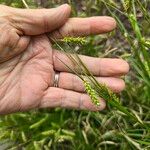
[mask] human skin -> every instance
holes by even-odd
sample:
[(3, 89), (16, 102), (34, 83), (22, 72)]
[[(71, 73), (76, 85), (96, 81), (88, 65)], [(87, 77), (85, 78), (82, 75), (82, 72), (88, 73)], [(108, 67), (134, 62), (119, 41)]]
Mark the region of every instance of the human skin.
[[(101, 110), (105, 108), (106, 104), (105, 100), (100, 99), (101, 105), (97, 107), (93, 105), (89, 97), (85, 92), (82, 82), (77, 76), (67, 70), (63, 63), (59, 59), (63, 60), (66, 63), (72, 65), (72, 69), (74, 66), (65, 54), (53, 49), (50, 41), (48, 37), (59, 39), (66, 36), (87, 36), (93, 34), (99, 34), (112, 31), (116, 27), (116, 23), (113, 18), (104, 16), (85, 18), (69, 18), (71, 7), (66, 4), (57, 8), (51, 9), (39, 9), (33, 10), (17, 9), (1, 5), (0, 6), (0, 79), (0, 114), (6, 114), (21, 111), (25, 111), (37, 108), (52, 108), (57, 107), (77, 109), (85, 109), (93, 111)], [(118, 77), (128, 74), (129, 66), (127, 62), (121, 59), (100, 58), (96, 58), (80, 55), (79, 56), (100, 83), (104, 83), (110, 87), (115, 92), (120, 92), (124, 89), (125, 85), (124, 81)], [(59, 71), (60, 73), (58, 87), (53, 87), (55, 71)]]

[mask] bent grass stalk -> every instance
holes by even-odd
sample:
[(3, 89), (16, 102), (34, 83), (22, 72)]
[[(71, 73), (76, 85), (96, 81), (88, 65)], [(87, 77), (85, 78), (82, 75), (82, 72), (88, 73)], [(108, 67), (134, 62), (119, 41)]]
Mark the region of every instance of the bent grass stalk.
[[(86, 65), (85, 65), (77, 54), (78, 53), (74, 52), (71, 48), (71, 53), (73, 54), (68, 53), (68, 51), (62, 48), (55, 39), (51, 39), (62, 52), (66, 52), (65, 53), (69, 59), (70, 59), (73, 64), (77, 66), (77, 69), (72, 69), (69, 65), (64, 63), (63, 60), (61, 60), (58, 58), (68, 69), (74, 73), (82, 80), (86, 90), (87, 94), (90, 96), (92, 103), (96, 105), (97, 106), (101, 104), (97, 101), (97, 100), (101, 98), (105, 99), (109, 105), (125, 114), (127, 116), (134, 120), (134, 121), (138, 123), (143, 127), (149, 130), (147, 126), (147, 125), (144, 124), (140, 118), (135, 115), (131, 110), (126, 107), (121, 105), (119, 101), (119, 99), (105, 84), (99, 83), (89, 70)], [(78, 40), (80, 39), (78, 36)], [(75, 41), (75, 38), (74, 40), (71, 41)], [(86, 77), (87, 79), (83, 78)], [(67, 38), (68, 37), (64, 38), (67, 39)], [(80, 74), (79, 72), (80, 70)]]

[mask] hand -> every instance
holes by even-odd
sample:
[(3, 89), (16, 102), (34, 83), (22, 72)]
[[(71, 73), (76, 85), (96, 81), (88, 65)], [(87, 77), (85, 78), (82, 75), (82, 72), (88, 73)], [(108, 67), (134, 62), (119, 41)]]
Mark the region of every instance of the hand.
[[(101, 104), (99, 107), (95, 107), (92, 103), (88, 95), (84, 93), (84, 88), (80, 79), (76, 76), (67, 70), (66, 67), (58, 60), (60, 59), (64, 61), (64, 63), (71, 64), (70, 60), (68, 59), (66, 55), (56, 50), (53, 50), (50, 43), (48, 37), (43, 33), (47, 32), (50, 27), (47, 24), (47, 28), (48, 29), (44, 30), (44, 26), (40, 28), (44, 35), (36, 36), (31, 36), (29, 32), (24, 31), (23, 36), (27, 35), (30, 40), (22, 53), (6, 62), (0, 64), (0, 113), (5, 114), (13, 112), (29, 110), (34, 108), (59, 107), (71, 108), (80, 109), (86, 109), (94, 111), (104, 109), (106, 104), (104, 100), (101, 100)], [(107, 84), (112, 90), (116, 92), (120, 92), (124, 87), (124, 81), (117, 77), (124, 75), (128, 72), (129, 68), (128, 64), (124, 61), (120, 59), (96, 58), (89, 57), (85, 56), (80, 56), (83, 61), (88, 67), (91, 72), (96, 76), (99, 81)], [(50, 30), (50, 36), (54, 38), (61, 38), (61, 36), (77, 36), (94, 34), (98, 34), (111, 31), (115, 28), (115, 20), (109, 17), (93, 17), (91, 18), (70, 18), (63, 26), (54, 31)], [(54, 77), (55, 71), (60, 71), (59, 84), (59, 88), (53, 87), (54, 81)], [(38, 28), (37, 35), (40, 34)], [(33, 35), (36, 35), (36, 32), (33, 32)], [(32, 22), (32, 24), (36, 25), (36, 23)], [(55, 20), (58, 24), (56, 17)], [(29, 25), (27, 23), (26, 27)]]

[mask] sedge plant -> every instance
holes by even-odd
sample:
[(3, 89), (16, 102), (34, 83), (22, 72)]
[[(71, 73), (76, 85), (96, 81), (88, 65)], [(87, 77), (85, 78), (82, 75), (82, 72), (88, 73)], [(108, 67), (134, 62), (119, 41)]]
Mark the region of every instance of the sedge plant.
[[(61, 51), (65, 52), (67, 56), (77, 68), (76, 68), (73, 70), (69, 65), (64, 63), (61, 59), (58, 58), (66, 67), (74, 73), (82, 80), (85, 87), (85, 89), (88, 95), (90, 96), (92, 103), (99, 107), (100, 103), (98, 99), (99, 98), (101, 98), (105, 99), (108, 103), (109, 104), (125, 114), (132, 119), (136, 121), (147, 128), (147, 126), (143, 124), (143, 123), (140, 119), (124, 106), (123, 106), (119, 103), (119, 99), (118, 98), (105, 84), (99, 83), (96, 79), (88, 69), (87, 67), (82, 61), (75, 51), (71, 50), (72, 54), (69, 53), (59, 45), (57, 41), (53, 39), (51, 39), (58, 47)], [(70, 41), (74, 42), (75, 40), (76, 42), (80, 39), (81, 42), (84, 39), (79, 37), (77, 38), (69, 37), (68, 40), (66, 40), (68, 38), (66, 37), (65, 37), (65, 41), (71, 40)], [(79, 70), (81, 72), (81, 76), (79, 72)], [(62, 41), (64, 41), (63, 39)]]

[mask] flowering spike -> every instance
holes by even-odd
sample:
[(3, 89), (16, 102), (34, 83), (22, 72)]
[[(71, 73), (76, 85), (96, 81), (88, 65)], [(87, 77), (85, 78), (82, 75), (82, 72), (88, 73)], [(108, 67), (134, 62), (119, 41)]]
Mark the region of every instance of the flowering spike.
[(86, 81), (88, 80), (83, 79), (84, 86), (87, 93), (90, 97), (92, 101), (92, 103), (96, 105), (97, 106), (101, 105), (100, 104), (100, 100), (99, 102), (97, 94), (96, 92), (92, 87), (90, 84), (90, 82)]
[(83, 45), (87, 43), (87, 40), (86, 42), (85, 37), (64, 37), (61, 41), (65, 42), (66, 43), (75, 43)]
[(130, 0), (124, 0), (123, 2), (123, 6), (125, 11), (129, 11), (128, 10), (130, 6)]

